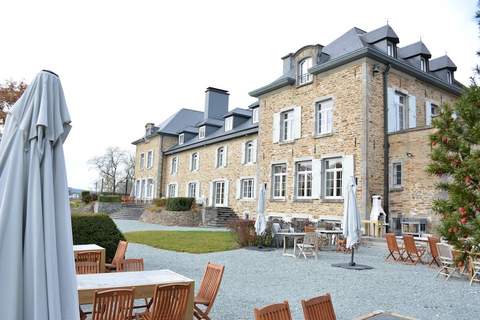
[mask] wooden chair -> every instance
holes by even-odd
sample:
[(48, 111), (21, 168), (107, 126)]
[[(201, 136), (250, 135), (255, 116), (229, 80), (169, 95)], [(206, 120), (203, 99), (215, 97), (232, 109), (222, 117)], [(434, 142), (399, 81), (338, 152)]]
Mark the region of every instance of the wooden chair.
[(470, 258), (469, 256), (470, 262), (471, 273), (470, 276), (471, 276), (470, 280), (470, 284), (471, 286), (473, 282), (479, 282), (480, 284), (480, 254), (478, 254), (470, 253)]
[(304, 228), (304, 232), (307, 233), (314, 232), (316, 231), (316, 227), (312, 225), (306, 225)]
[(100, 252), (94, 251), (83, 251), (85, 252), (80, 252), (76, 254), (75, 259), (75, 266), (77, 274), (83, 274), (100, 273), (100, 264), (101, 256)]
[(389, 253), (389, 255), (384, 259), (387, 260), (391, 257), (392, 257), (394, 261), (404, 261), (404, 256), (405, 251), (403, 247), (399, 247), (396, 238), (395, 234), (391, 233), (387, 233), (386, 236), (387, 246)]
[(309, 300), (302, 300), (301, 302), (303, 310), (305, 320), (336, 320), (336, 316), (334, 310), (330, 294), (328, 293), (325, 295), (313, 298)]
[(453, 274), (457, 273), (460, 274), (460, 271), (455, 261), (452, 250), (451, 246), (447, 244), (438, 242), (436, 245), (438, 252), (441, 265), (440, 269), (435, 276), (441, 275), (445, 276), (447, 281)]
[(156, 287), (152, 301), (152, 303), (148, 310), (144, 314), (137, 315), (137, 319), (152, 320), (184, 320), (188, 305), (188, 299), (190, 288), (189, 284), (183, 285), (160, 285)]
[(111, 263), (107, 264), (105, 264), (105, 267), (107, 272), (116, 270), (116, 266), (117, 262), (118, 262), (125, 259), (125, 256), (128, 245), (128, 242), (120, 240), (116, 250), (116, 252), (113, 259), (112, 259)]
[(428, 242), (430, 251), (432, 258), (432, 259), (429, 264), (430, 267), (434, 262), (439, 268), (440, 266), (438, 250), (436, 245), (439, 241), (440, 240), (436, 237), (430, 236), (428, 238)]
[(304, 258), (307, 259), (307, 256), (311, 256), (315, 257), (316, 260), (317, 258), (317, 247), (318, 249), (316, 233), (314, 232), (307, 232), (304, 237), (302, 242), (297, 244), (299, 251), (298, 256), (303, 255)]
[[(213, 264), (209, 262), (207, 265), (205, 272), (202, 279), (199, 291), (195, 297), (194, 302), (194, 308), (193, 313), (195, 318), (200, 319), (210, 320), (208, 315), (212, 307), (217, 295), (222, 279), (224, 271), (224, 266), (222, 265)], [(200, 305), (206, 307), (203, 311), (200, 307)]]
[(75, 261), (78, 262), (84, 261), (93, 262), (100, 262), (101, 258), (101, 253), (97, 251), (82, 251), (84, 252), (80, 252), (76, 253), (75, 257)]
[(260, 309), (255, 308), (254, 310), (255, 320), (292, 320), (292, 318), (290, 310), (288, 301), (284, 301), (283, 303), (274, 304), (264, 307)]
[(405, 250), (406, 257), (404, 261), (408, 263), (408, 260), (415, 265), (419, 262), (424, 263), (423, 259), (422, 261), (422, 256), (424, 255), (426, 251), (424, 247), (418, 246), (416, 244), (413, 235), (403, 235)]
[(92, 311), (92, 320), (132, 320), (132, 312), (134, 297), (133, 293), (135, 289), (131, 288), (132, 289), (120, 289), (101, 291), (95, 292), (94, 301)]
[(116, 271), (119, 272), (125, 272), (140, 271), (144, 271), (144, 260), (145, 259), (142, 258), (138, 259), (128, 259), (120, 260), (116, 265)]

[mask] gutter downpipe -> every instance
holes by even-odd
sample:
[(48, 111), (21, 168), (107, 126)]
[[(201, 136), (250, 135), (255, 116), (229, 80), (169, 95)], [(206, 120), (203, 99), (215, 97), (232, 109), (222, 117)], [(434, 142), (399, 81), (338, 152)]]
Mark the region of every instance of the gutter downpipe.
[[(388, 76), (391, 66), (389, 62), (383, 72), (383, 84), (384, 106), (384, 193), (384, 209), (386, 213), (385, 223), (389, 223), (389, 152), (388, 129)], [(389, 230), (389, 225), (386, 226), (386, 232), (390, 231)]]

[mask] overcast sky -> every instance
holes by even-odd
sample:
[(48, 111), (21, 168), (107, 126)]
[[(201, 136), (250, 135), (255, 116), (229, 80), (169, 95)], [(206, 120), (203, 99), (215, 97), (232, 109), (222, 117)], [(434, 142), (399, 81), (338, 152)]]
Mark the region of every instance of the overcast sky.
[(203, 110), (205, 87), (212, 86), (230, 90), (230, 107), (245, 107), (255, 100), (247, 93), (279, 77), (282, 69), (281, 57), (307, 44), (327, 44), (354, 26), (369, 31), (386, 24), (387, 20), (400, 38), (400, 47), (422, 39), (435, 58), (447, 53), (457, 65), (456, 79), (468, 84), (473, 67), (479, 62), (474, 52), (480, 48), (479, 33), (473, 17), (477, 1), (458, 0), (346, 1), (270, 1), (178, 1), (36, 1), (0, 0), (0, 20), (2, 24), (0, 64), (0, 81), (7, 79), (31, 81), (37, 72), (43, 69), (51, 69), (60, 75), (74, 125), (65, 147), (70, 187), (91, 188), (96, 174), (87, 165), (88, 159), (103, 152), (107, 146), (117, 146), (133, 152), (135, 148), (129, 143), (143, 135), (145, 122), (159, 123), (181, 107)]

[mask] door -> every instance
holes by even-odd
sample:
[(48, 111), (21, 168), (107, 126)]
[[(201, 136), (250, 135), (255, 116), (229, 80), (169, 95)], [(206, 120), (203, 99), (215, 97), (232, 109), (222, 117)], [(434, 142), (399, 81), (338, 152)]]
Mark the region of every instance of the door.
[(217, 207), (221, 207), (225, 206), (225, 181), (217, 181), (215, 182), (214, 183), (214, 206)]

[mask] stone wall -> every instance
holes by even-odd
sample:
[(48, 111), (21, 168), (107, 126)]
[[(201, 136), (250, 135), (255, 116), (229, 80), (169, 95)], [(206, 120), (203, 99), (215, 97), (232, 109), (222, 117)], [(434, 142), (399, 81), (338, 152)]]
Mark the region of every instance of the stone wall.
[(197, 211), (182, 211), (152, 210), (146, 209), (140, 218), (140, 221), (159, 224), (166, 226), (184, 226), (193, 227), (201, 225), (202, 221), (202, 216), (201, 212)]
[(122, 204), (120, 203), (112, 203), (102, 202), (96, 201), (94, 205), (94, 212), (97, 213), (103, 213), (110, 214), (118, 212), (122, 210)]

